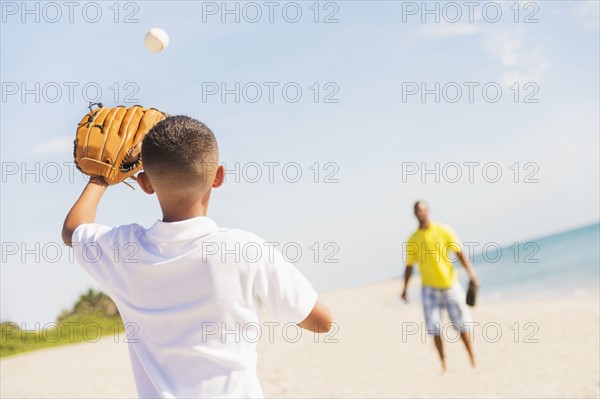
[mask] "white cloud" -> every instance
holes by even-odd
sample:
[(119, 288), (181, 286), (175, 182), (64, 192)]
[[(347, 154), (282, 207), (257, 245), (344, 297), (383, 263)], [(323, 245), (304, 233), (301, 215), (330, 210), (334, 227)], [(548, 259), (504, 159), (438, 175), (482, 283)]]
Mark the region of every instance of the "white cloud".
[(510, 87), (516, 82), (523, 84), (530, 82), (538, 84), (542, 81), (544, 73), (547, 68), (547, 63), (541, 59), (537, 64), (537, 65), (526, 68), (517, 68), (508, 70), (504, 72), (501, 78), (501, 84), (505, 87)]
[[(532, 42), (532, 38), (523, 30), (515, 30), (512, 20), (512, 11), (505, 9), (507, 17), (511, 22), (510, 26), (495, 25), (483, 20), (480, 12), (475, 12), (473, 22), (469, 22), (428, 24), (417, 29), (415, 33), (423, 37), (436, 40), (441, 40), (454, 37), (475, 36), (480, 41), (485, 52), (492, 60), (499, 63), (501, 70), (498, 82), (505, 87), (510, 87), (516, 82), (523, 84), (530, 82), (537, 83), (541, 82), (548, 67), (542, 46)], [(581, 5), (576, 8), (575, 14), (587, 15), (589, 26), (594, 18), (594, 10), (597, 10), (598, 3), (592, 2), (596, 5)], [(527, 4), (536, 2), (527, 0)]]
[(433, 25), (425, 26), (417, 30), (417, 33), (421, 35), (436, 39), (441, 39), (449, 37), (473, 35), (479, 33), (480, 29), (477, 25), (472, 23), (468, 24), (466, 23), (461, 24), (451, 23), (444, 23), (442, 24), (437, 24)]
[(577, 23), (585, 29), (595, 31), (600, 31), (600, 2), (596, 1), (580, 1), (573, 5), (568, 14), (575, 19)]
[(58, 153), (64, 154), (72, 152), (73, 148), (73, 136), (61, 136), (59, 137), (54, 137), (41, 142), (34, 146), (31, 151), (31, 154), (36, 156), (53, 154)]
[(483, 42), (484, 48), (492, 58), (499, 60), (504, 67), (515, 67), (519, 65), (519, 56), (518, 52), (522, 45), (521, 41), (515, 37), (509, 37), (508, 34), (500, 33), (492, 36)]
[(537, 83), (541, 82), (548, 65), (540, 46), (532, 46), (520, 35), (513, 32), (497, 32), (484, 39), (483, 44), (484, 49), (492, 59), (499, 61), (503, 69), (501, 78), (501, 82), (506, 88), (517, 82), (524, 83), (529, 82), (533, 82)]

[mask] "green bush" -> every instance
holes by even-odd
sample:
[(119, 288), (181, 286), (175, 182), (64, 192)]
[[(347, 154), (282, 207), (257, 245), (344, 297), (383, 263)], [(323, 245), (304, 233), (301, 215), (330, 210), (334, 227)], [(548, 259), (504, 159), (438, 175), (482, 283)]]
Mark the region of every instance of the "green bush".
[(22, 330), (17, 323), (7, 321), (0, 323), (0, 358), (24, 352), (78, 342), (95, 342), (103, 337), (112, 336), (116, 338), (124, 330), (124, 326), (115, 304), (106, 294), (90, 289), (87, 293), (81, 296), (71, 311), (63, 311), (58, 317), (56, 322), (47, 324), (40, 330)]

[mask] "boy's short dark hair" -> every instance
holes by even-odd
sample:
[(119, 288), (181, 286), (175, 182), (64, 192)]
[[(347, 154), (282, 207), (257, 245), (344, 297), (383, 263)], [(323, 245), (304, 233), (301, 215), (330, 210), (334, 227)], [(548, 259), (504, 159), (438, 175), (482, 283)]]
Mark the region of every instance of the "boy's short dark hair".
[(198, 182), (198, 179), (204, 179), (208, 173), (216, 171), (219, 156), (217, 142), (213, 132), (203, 123), (189, 116), (180, 115), (168, 117), (154, 126), (144, 138), (142, 144), (142, 154), (143, 166), (152, 179), (157, 179), (174, 184), (188, 182)]

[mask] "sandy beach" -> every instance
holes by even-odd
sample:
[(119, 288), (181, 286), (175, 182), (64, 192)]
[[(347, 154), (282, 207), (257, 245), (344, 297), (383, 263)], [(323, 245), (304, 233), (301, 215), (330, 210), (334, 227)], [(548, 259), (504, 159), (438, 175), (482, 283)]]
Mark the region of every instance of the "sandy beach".
[[(442, 374), (433, 343), (422, 335), (422, 317), (417, 282), (413, 282), (412, 301), (408, 306), (397, 301), (401, 285), (399, 279), (367, 286), (322, 294), (321, 298), (334, 314), (336, 326), (330, 333), (318, 336), (306, 331), (297, 339), (295, 326), (285, 329), (283, 324), (267, 324), (272, 320), (268, 314), (264, 316), (262, 337), (259, 346), (258, 372), (266, 397), (574, 397), (599, 397), (600, 390), (599, 300), (597, 296), (539, 301), (514, 299), (510, 302), (482, 302), (472, 311), (474, 322), (474, 346), (478, 364), (476, 369), (471, 368), (461, 342), (446, 343), (446, 349), (449, 372)], [(77, 344), (18, 355), (0, 361), (0, 395), (4, 398), (49, 397), (134, 397), (136, 393), (130, 368), (127, 347), (120, 335), (93, 343)], [(448, 340), (454, 341), (456, 336), (452, 328), (446, 330)]]

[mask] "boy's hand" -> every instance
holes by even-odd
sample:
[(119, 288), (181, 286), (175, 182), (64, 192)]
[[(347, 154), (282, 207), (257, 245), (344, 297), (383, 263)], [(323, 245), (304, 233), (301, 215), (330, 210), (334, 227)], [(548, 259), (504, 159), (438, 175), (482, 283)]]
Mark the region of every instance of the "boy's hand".
[[(89, 110), (78, 125), (74, 145), (74, 160), (80, 171), (87, 175), (101, 175), (105, 177), (107, 183), (113, 185), (124, 181), (142, 169), (140, 149), (141, 142), (150, 129), (158, 123), (166, 118), (166, 114), (154, 108), (145, 108), (139, 105), (134, 105), (128, 108), (124, 106), (105, 107), (100, 103), (89, 102)], [(103, 121), (110, 121), (110, 123), (103, 123)], [(94, 105), (99, 107), (94, 109)]]
[(93, 184), (98, 185), (102, 187), (107, 188), (109, 185), (106, 181), (103, 176), (91, 176), (89, 180), (88, 184)]

